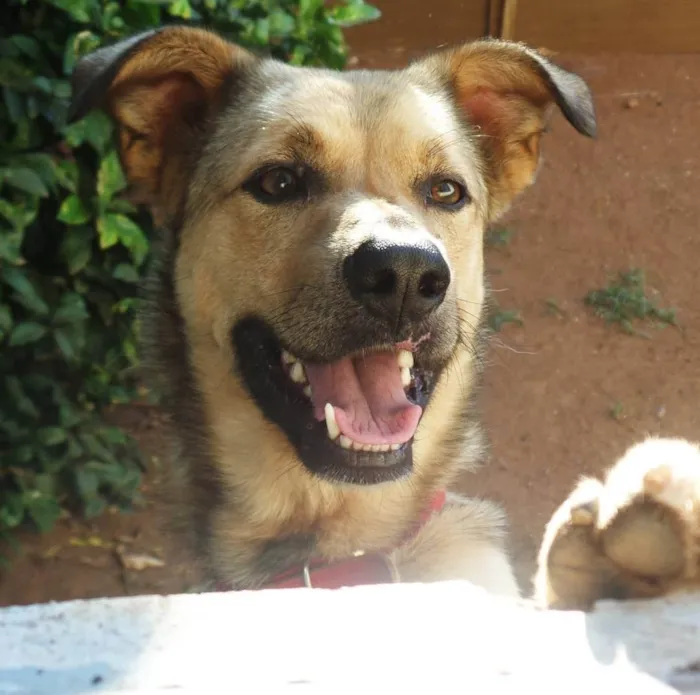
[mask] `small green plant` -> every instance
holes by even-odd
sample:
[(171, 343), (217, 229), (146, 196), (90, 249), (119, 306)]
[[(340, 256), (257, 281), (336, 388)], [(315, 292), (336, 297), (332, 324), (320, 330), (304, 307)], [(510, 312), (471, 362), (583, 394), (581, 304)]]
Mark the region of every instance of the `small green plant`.
[(584, 299), (585, 304), (591, 307), (596, 315), (604, 319), (606, 323), (617, 323), (625, 333), (648, 337), (647, 334), (635, 328), (635, 322), (644, 321), (659, 325), (677, 325), (675, 309), (667, 309), (659, 307), (654, 300), (647, 296), (645, 284), (645, 278), (643, 270), (637, 268), (626, 272), (620, 272), (615, 279), (610, 282), (607, 287), (589, 292)]
[(519, 326), (523, 326), (523, 321), (518, 311), (513, 309), (501, 309), (496, 302), (488, 314), (488, 324), (491, 330), (495, 333), (500, 332), (502, 328), (505, 324), (513, 323)]
[(110, 121), (97, 112), (69, 126), (65, 122), (70, 96), (70, 74), (81, 55), (140, 31), (170, 23), (192, 22), (214, 30), (243, 45), (293, 64), (344, 68), (347, 52), (342, 29), (377, 18), (380, 12), (362, 0), (339, 0), (330, 4), (322, 0), (3, 0), (0, 46), (0, 540), (9, 540), (16, 529), (28, 523), (41, 530), (49, 530), (62, 512), (98, 515), (111, 503), (128, 507), (137, 497), (141, 466), (134, 444), (118, 429), (107, 426), (99, 415), (106, 405), (130, 402), (136, 391), (127, 377), (137, 360), (139, 284), (150, 262), (151, 221), (121, 198), (126, 184), (114, 146)]
[(512, 229), (504, 226), (497, 225), (487, 229), (484, 240), (487, 247), (496, 248), (505, 248), (510, 242), (514, 233)]
[(609, 411), (610, 416), (617, 421), (621, 421), (624, 417), (624, 405), (620, 401), (616, 401), (611, 407)]

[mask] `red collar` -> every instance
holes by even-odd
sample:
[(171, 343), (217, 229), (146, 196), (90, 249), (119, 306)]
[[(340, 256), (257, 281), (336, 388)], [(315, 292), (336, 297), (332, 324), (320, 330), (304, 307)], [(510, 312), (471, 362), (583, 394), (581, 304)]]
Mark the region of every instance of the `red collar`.
[[(264, 589), (295, 588), (309, 587), (331, 589), (359, 585), (391, 583), (397, 580), (387, 553), (365, 553), (331, 563), (325, 563), (321, 560), (304, 565), (279, 575), (260, 588)], [(403, 540), (404, 543), (411, 538), (425, 525), (432, 515), (443, 508), (446, 500), (446, 492), (442, 490), (435, 494), (430, 504), (421, 514), (416, 523)], [(216, 590), (225, 591), (226, 587), (219, 585)]]

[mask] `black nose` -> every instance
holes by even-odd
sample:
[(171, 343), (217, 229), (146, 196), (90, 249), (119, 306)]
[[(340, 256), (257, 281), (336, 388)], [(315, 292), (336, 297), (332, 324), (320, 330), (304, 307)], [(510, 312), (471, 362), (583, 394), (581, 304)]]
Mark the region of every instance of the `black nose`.
[(396, 323), (400, 321), (414, 322), (423, 318), (443, 301), (450, 282), (450, 273), (448, 265), (437, 247), (429, 241), (418, 244), (408, 244), (392, 243), (380, 240), (372, 240), (364, 243), (345, 260), (343, 270), (345, 280), (353, 297), (360, 302), (373, 314)]

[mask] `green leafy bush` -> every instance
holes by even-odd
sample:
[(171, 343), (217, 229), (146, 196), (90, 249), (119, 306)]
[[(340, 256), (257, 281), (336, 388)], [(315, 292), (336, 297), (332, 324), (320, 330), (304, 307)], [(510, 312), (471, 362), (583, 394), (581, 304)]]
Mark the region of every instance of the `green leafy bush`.
[(135, 394), (125, 375), (137, 360), (138, 284), (149, 262), (150, 219), (119, 198), (126, 185), (113, 145), (111, 123), (97, 112), (70, 126), (64, 125), (70, 94), (69, 76), (78, 58), (100, 45), (153, 26), (188, 21), (215, 29), (233, 40), (296, 64), (343, 68), (346, 54), (342, 28), (378, 17), (378, 10), (360, 0), (337, 1), (330, 7), (322, 0), (4, 0), (0, 44), (0, 435), (0, 539), (29, 521), (42, 530), (51, 529), (62, 510), (96, 516), (110, 503), (129, 505), (135, 498), (140, 480), (137, 450), (120, 430), (104, 425), (99, 412), (108, 404), (128, 402)]

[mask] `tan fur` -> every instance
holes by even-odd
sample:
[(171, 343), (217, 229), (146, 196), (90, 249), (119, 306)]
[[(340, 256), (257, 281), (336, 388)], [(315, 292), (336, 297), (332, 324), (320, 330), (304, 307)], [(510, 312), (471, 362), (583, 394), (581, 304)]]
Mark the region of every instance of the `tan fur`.
[(501, 509), (489, 501), (470, 499), (453, 495), (445, 509), (440, 513), (433, 516), (416, 537), (395, 551), (392, 557), (401, 581), (418, 581), (423, 582), (465, 579), (495, 594), (517, 598), (519, 592), (505, 549), (505, 517)]
[(651, 597), (700, 588), (700, 446), (680, 439), (648, 438), (630, 448), (608, 472), (603, 483), (593, 479), (583, 479), (548, 522), (539, 556), (539, 567), (535, 580), (535, 598), (543, 605), (571, 608), (589, 609), (599, 598), (614, 597), (618, 598)]
[[(263, 584), (275, 563), (259, 566), (263, 555), (279, 551), (288, 563), (312, 550), (330, 560), (395, 547), (436, 491), (449, 486), (459, 471), (476, 468), (483, 454), (483, 439), (470, 411), (480, 372), (480, 336), (486, 298), (482, 246), (484, 229), (534, 180), (540, 160), (540, 139), (555, 102), (580, 132), (594, 133), (591, 101), (581, 82), (524, 46), (486, 40), (436, 53), (400, 72), (347, 74), (301, 69), (261, 59), (205, 31), (170, 27), (79, 67), (75, 81), (78, 109), (106, 108), (118, 125), (120, 152), (129, 181), (163, 228), (161, 264), (154, 278), (153, 308), (146, 321), (153, 364), (174, 417), (175, 455), (182, 465), (178, 478), (196, 548), (207, 578), (245, 587)], [(446, 296), (431, 318), (439, 329), (429, 340), (449, 357), (415, 435), (412, 470), (406, 478), (374, 485), (351, 485), (314, 476), (303, 464), (283, 431), (266, 419), (234, 366), (239, 359), (230, 332), (249, 314), (273, 322), (279, 339), (309, 352), (346, 330), (357, 311), (344, 297), (335, 275), (340, 262), (371, 234), (406, 243), (430, 239), (449, 263), (452, 279)], [(668, 448), (667, 473), (651, 476), (651, 503), (668, 511), (664, 523), (650, 524), (640, 502), (639, 467), (621, 462), (605, 483), (585, 481), (555, 515), (545, 533), (537, 584), (537, 596), (545, 605), (587, 606), (620, 582), (619, 563), (643, 559), (657, 573), (669, 570), (654, 549), (651, 557), (629, 550), (631, 540), (678, 537), (684, 571), (674, 571), (673, 586), (697, 575), (697, 473), (683, 462), (695, 449)], [(519, 594), (505, 551), (505, 518), (491, 502), (451, 496), (447, 507), (429, 521), (417, 536), (390, 555), (403, 582), (463, 578), (503, 595)], [(300, 162), (324, 175), (324, 193), (297, 207), (263, 205), (245, 192), (245, 184), (259, 167), (273, 161)], [(465, 183), (471, 200), (458, 212), (436, 211), (417, 198), (415, 183), (444, 172), (457, 172)], [(666, 591), (636, 577), (625, 585), (631, 595)], [(672, 497), (662, 492), (675, 484)]]

